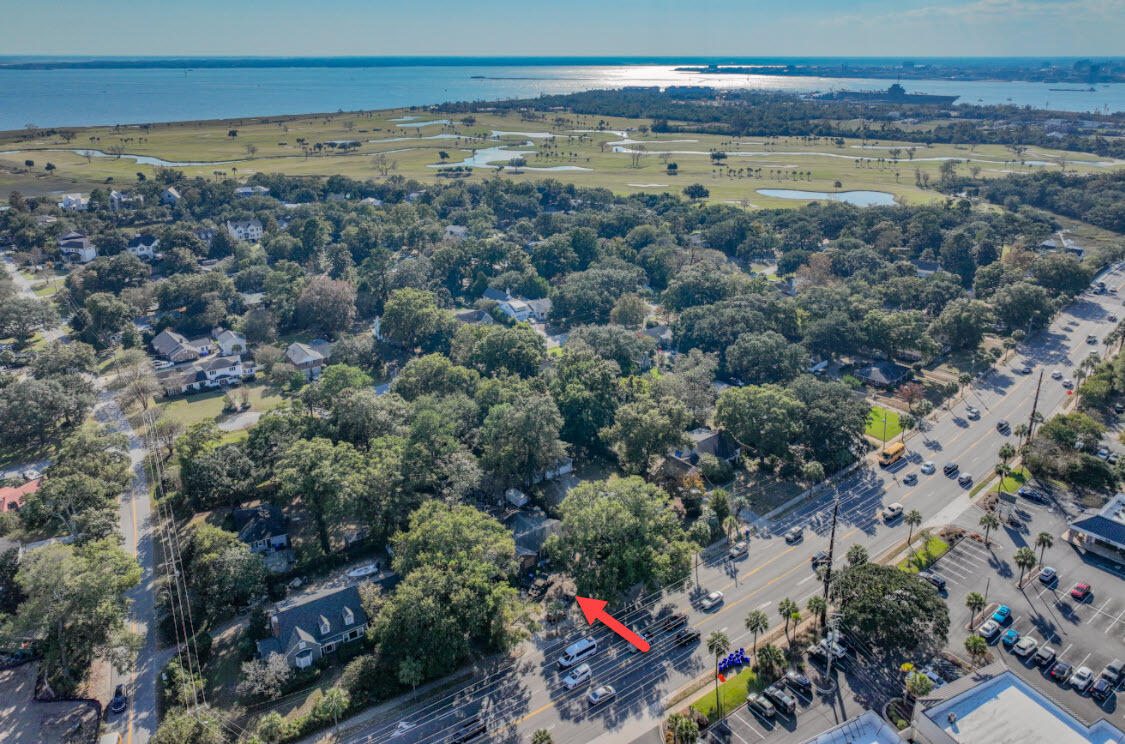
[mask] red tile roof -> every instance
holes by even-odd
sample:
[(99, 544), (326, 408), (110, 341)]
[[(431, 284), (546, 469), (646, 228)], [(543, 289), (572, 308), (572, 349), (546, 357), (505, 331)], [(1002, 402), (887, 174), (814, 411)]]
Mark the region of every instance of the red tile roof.
[(17, 509), (23, 506), (23, 497), (38, 490), (44, 478), (39, 478), (27, 482), (22, 485), (14, 487), (0, 487), (0, 506), (4, 511)]

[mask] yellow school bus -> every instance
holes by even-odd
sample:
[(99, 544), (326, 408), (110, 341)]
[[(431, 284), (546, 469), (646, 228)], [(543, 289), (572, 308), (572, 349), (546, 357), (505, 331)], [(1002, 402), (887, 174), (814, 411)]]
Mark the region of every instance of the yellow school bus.
[(880, 466), (885, 468), (901, 459), (905, 453), (905, 447), (903, 443), (899, 442), (888, 445), (880, 452), (879, 461)]

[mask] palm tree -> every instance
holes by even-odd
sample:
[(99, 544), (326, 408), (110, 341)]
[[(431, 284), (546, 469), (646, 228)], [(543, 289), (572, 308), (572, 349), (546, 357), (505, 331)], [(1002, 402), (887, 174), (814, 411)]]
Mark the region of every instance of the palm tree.
[(867, 563), (869, 558), (868, 551), (861, 545), (857, 544), (849, 548), (846, 554), (846, 558), (849, 565), (853, 567)]
[(965, 603), (972, 614), (972, 620), (975, 620), (977, 615), (984, 609), (986, 602), (984, 596), (977, 592), (971, 592), (966, 596)]
[(913, 530), (922, 523), (922, 516), (918, 510), (910, 510), (904, 517), (904, 522), (909, 526), (908, 537), (908, 546), (911, 545)]
[(827, 603), (822, 595), (815, 595), (809, 598), (806, 607), (811, 616), (816, 616), (819, 626), (824, 624), (827, 607)]
[(532, 735), (531, 740), (531, 744), (553, 744), (553, 738), (547, 729), (537, 729)]
[(1008, 462), (1016, 455), (1016, 449), (1009, 443), (1005, 443), (999, 450), (998, 454), (1005, 466), (1007, 466)]
[(768, 673), (784, 664), (785, 660), (784, 653), (774, 645), (767, 643), (761, 648), (757, 650), (758, 670)]
[(971, 384), (973, 378), (968, 372), (961, 372), (958, 377), (958, 382), (961, 386), (962, 400), (965, 396), (965, 392)]
[(1027, 423), (1021, 423), (1013, 428), (1013, 434), (1017, 437), (1021, 439), (1025, 438), (1029, 433), (1029, 429)]
[(799, 622), (800, 617), (798, 605), (792, 599), (786, 598), (779, 603), (778, 611), (785, 623), (785, 634), (787, 639), (787, 643), (791, 643), (789, 633), (790, 623), (795, 620)]
[(745, 617), (745, 626), (753, 635), (753, 640), (752, 653), (756, 653), (757, 648), (756, 643), (758, 635), (765, 632), (769, 629), (768, 617), (765, 612), (758, 610), (753, 610)]
[(979, 665), (986, 658), (988, 651), (988, 647), (986, 641), (978, 635), (973, 634), (967, 637), (964, 643), (964, 647), (974, 661)]
[(1053, 546), (1053, 537), (1051, 533), (1045, 531), (1038, 533), (1035, 543), (1036, 546), (1040, 548), (1041, 552), (1039, 562), (1042, 563), (1044, 558), (1045, 550)]
[(715, 631), (708, 636), (706, 645), (709, 652), (714, 656), (715, 672), (715, 708), (721, 718), (722, 715), (718, 684), (719, 675), (718, 670), (719, 658), (730, 650), (731, 644), (727, 635), (721, 631)]
[[(698, 724), (690, 717), (684, 714), (674, 713), (668, 718), (669, 728), (672, 732), (674, 744), (694, 744), (698, 741), (699, 735)], [(536, 744), (533, 739), (532, 744)]]
[(989, 535), (991, 530), (1000, 527), (1000, 522), (998, 518), (995, 514), (988, 512), (982, 516), (978, 524), (985, 529), (984, 539), (986, 546), (989, 544)]
[(1014, 556), (1014, 562), (1021, 570), (1020, 578), (1017, 586), (1021, 585), (1024, 577), (1027, 571), (1036, 565), (1036, 558), (1032, 549), (1026, 546), (1018, 549)]
[(739, 522), (737, 518), (733, 515), (726, 517), (723, 521), (723, 527), (724, 533), (727, 538), (728, 542), (732, 540), (731, 535), (733, 534), (735, 539), (737, 539)]
[(913, 720), (913, 712), (917, 703), (918, 699), (924, 697), (932, 692), (933, 688), (933, 683), (931, 679), (924, 674), (915, 671), (907, 675), (905, 682), (906, 691), (913, 700), (911, 707), (911, 720)]

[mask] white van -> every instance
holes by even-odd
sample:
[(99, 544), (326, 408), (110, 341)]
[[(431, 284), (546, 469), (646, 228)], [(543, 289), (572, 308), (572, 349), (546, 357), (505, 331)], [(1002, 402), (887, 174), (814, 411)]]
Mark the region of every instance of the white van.
[(591, 637), (586, 637), (581, 640), (567, 647), (562, 655), (558, 660), (558, 665), (560, 669), (568, 669), (578, 663), (592, 656), (597, 650), (597, 641)]

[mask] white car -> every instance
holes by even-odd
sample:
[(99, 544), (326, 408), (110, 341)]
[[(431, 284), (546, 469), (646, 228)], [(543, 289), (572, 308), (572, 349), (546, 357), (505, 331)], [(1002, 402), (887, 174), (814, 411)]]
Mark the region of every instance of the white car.
[(584, 663), (574, 668), (564, 679), (563, 684), (567, 690), (572, 690), (577, 686), (589, 682), (592, 675), (592, 671), (589, 664)]
[(590, 692), (587, 697), (588, 701), (591, 706), (596, 706), (611, 699), (616, 696), (616, 691), (611, 685), (603, 685)]
[(966, 415), (968, 419), (972, 420), (976, 420), (980, 418), (980, 410), (972, 406), (966, 406)]
[(718, 606), (723, 603), (724, 599), (723, 593), (719, 591), (715, 591), (710, 593), (700, 601), (700, 607), (704, 610), (710, 610)]
[(171, 361), (163, 360), (153, 360), (153, 368), (159, 371), (164, 370), (170, 369), (174, 366)]
[(924, 474), (929, 475), (934, 473), (936, 469), (935, 464), (931, 461), (927, 461), (921, 466), (920, 471)]
[(1028, 636), (1023, 636), (1012, 648), (1012, 652), (1019, 657), (1026, 658), (1033, 654), (1039, 645), (1036, 640)]
[(1051, 373), (1051, 378), (1057, 381), (1057, 380), (1061, 380), (1063, 376), (1061, 372), (1057, 370), (1056, 370)]
[(744, 541), (739, 541), (732, 546), (728, 553), (731, 560), (734, 560), (746, 556), (748, 553), (748, 543)]
[(1000, 631), (1000, 627), (996, 621), (990, 619), (984, 622), (978, 629), (977, 634), (986, 640), (990, 640), (997, 636)]
[(1074, 672), (1069, 681), (1072, 686), (1079, 692), (1083, 692), (1092, 684), (1094, 677), (1094, 673), (1089, 667), (1081, 666)]
[(1073, 381), (1069, 378), (1067, 378), (1062, 381), (1062, 386), (1067, 389), (1073, 388)]

